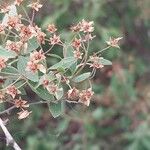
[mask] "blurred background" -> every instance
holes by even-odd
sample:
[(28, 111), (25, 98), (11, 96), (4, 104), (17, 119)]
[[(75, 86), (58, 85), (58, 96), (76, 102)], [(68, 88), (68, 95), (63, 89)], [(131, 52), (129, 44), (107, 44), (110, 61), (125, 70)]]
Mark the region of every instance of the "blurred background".
[[(93, 87), (95, 94), (89, 107), (86, 107), (82, 105), (66, 104), (61, 116), (55, 119), (51, 115), (46, 105), (36, 106), (31, 106), (32, 113), (29, 118), (22, 120), (18, 120), (15, 114), (8, 117), (10, 121), (7, 126), (10, 132), (21, 147), (25, 150), (150, 150), (150, 66), (150, 18), (150, 0), (44, 0), (40, 2), (43, 4), (43, 8), (35, 15), (35, 21), (44, 31), (49, 23), (54, 23), (58, 26), (59, 32), (63, 39), (69, 39), (70, 33), (69, 29), (71, 25), (80, 21), (83, 19), (94, 21), (96, 38), (90, 45), (90, 54), (107, 46), (105, 42), (110, 36), (115, 37), (122, 36), (123, 39), (120, 45), (120, 50), (113, 48), (104, 52), (102, 56), (112, 61), (113, 65), (98, 71), (92, 81)], [(0, 142), (0, 150), (10, 149), (5, 147), (5, 142), (1, 131)], [(29, 99), (38, 99), (34, 93), (27, 89), (26, 91)], [(60, 50), (56, 49), (54, 50), (57, 54), (61, 54)], [(58, 60), (51, 59), (49, 61), (53, 63)], [(29, 14), (31, 14), (29, 9)]]

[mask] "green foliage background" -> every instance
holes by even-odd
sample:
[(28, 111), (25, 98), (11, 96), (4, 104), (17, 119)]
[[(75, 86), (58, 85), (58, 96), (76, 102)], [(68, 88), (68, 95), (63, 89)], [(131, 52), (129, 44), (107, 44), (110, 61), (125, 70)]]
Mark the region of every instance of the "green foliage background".
[[(61, 117), (53, 119), (46, 106), (31, 106), (32, 114), (29, 118), (22, 121), (16, 119), (15, 115), (9, 116), (10, 122), (7, 127), (21, 147), (26, 150), (110, 150), (150, 150), (150, 124), (149, 120), (150, 106), (150, 61), (149, 40), (150, 14), (148, 6), (150, 6), (150, 0), (42, 0), (44, 5), (40, 12), (38, 12), (35, 19), (38, 25), (39, 25), (45, 30), (47, 24), (54, 23), (58, 26), (62, 39), (69, 40), (70, 33), (69, 28), (71, 24), (81, 21), (82, 19), (93, 20), (95, 23), (95, 30), (96, 38), (91, 44), (90, 49), (92, 53), (105, 47), (106, 46), (105, 41), (109, 39), (110, 36), (116, 37), (121, 36), (123, 37), (120, 50), (112, 49), (102, 54), (104, 56), (113, 62), (112, 67), (106, 67), (102, 70), (97, 72), (92, 82), (94, 91), (96, 93), (91, 103), (90, 107), (85, 107), (81, 105), (64, 104)], [(38, 99), (35, 94), (28, 90), (27, 91), (28, 99)], [(0, 139), (0, 149), (10, 149), (5, 147), (3, 136)], [(61, 55), (62, 51), (59, 49), (55, 49), (52, 51)], [(49, 63), (54, 63), (58, 60), (50, 59)]]

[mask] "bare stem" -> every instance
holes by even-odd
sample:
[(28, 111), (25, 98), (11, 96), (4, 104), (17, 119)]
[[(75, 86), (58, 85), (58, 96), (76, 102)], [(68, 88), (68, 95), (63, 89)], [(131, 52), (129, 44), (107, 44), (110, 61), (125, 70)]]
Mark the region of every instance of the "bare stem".
[(7, 146), (12, 145), (15, 150), (21, 150), (21, 149), (17, 143), (15, 141), (5, 126), (4, 123), (0, 117), (0, 125), (6, 137), (6, 144)]

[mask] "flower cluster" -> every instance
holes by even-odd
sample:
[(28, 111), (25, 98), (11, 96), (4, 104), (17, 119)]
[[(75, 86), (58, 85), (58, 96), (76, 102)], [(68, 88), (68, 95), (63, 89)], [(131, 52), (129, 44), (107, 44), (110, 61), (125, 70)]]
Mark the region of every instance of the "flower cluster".
[(46, 69), (43, 64), (39, 63), (43, 60), (45, 60), (45, 57), (43, 52), (42, 51), (41, 49), (39, 52), (36, 51), (30, 54), (30, 60), (28, 61), (26, 70), (29, 71), (33, 72), (34, 73), (38, 71), (39, 70), (44, 73), (46, 73)]
[[(43, 5), (36, 1), (27, 5), (31, 10), (31, 15), (18, 14), (18, 8), (25, 3), (23, 0), (15, 0), (13, 4), (9, 5), (5, 4), (1, 6), (0, 12), (4, 15), (2, 20), (0, 23), (0, 34), (4, 40), (1, 46), (0, 53), (3, 56), (0, 56), (0, 72), (5, 75), (6, 79), (0, 88), (0, 102), (6, 101), (14, 105), (12, 106), (20, 110), (18, 114), (18, 119), (23, 119), (27, 117), (32, 112), (27, 110), (30, 104), (27, 103), (27, 101), (21, 98), (22, 90), (20, 89), (27, 85), (43, 99), (46, 100), (52, 99), (56, 103), (64, 100), (68, 102), (81, 103), (87, 106), (89, 106), (92, 97), (94, 93), (92, 90), (92, 86), (90, 83), (88, 87), (79, 88), (78, 84), (80, 85), (84, 81), (89, 83), (97, 69), (102, 69), (105, 65), (109, 65), (112, 63), (101, 56), (101, 52), (111, 47), (119, 48), (118, 44), (121, 38), (112, 38), (108, 41), (106, 41), (107, 47), (103, 49), (98, 51), (91, 55), (89, 55), (90, 48), (89, 43), (96, 37), (94, 34), (94, 22), (92, 21), (82, 20), (78, 23), (70, 27), (72, 37), (69, 42), (66, 42), (64, 37), (60, 36), (56, 25), (52, 23), (48, 24), (45, 30), (41, 29), (34, 21), (35, 13), (41, 9)], [(56, 45), (62, 49), (62, 53), (61, 57), (51, 52)], [(61, 60), (52, 66), (49, 62), (51, 56)], [(90, 73), (82, 73), (82, 71), (85, 67), (89, 67)], [(4, 96), (7, 96), (11, 99), (9, 100)]]
[(69, 102), (77, 102), (85, 104), (87, 106), (89, 106), (90, 102), (91, 99), (94, 93), (90, 87), (89, 89), (80, 91), (74, 87), (72, 89), (68, 90), (67, 94), (67, 98), (71, 101)]

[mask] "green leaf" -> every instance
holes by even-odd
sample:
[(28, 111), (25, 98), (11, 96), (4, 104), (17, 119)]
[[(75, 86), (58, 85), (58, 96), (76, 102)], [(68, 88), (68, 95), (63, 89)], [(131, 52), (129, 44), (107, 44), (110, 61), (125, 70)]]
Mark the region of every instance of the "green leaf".
[(12, 75), (10, 74), (14, 75), (13, 74), (17, 75), (18, 74), (19, 76), (18, 70), (15, 68), (11, 66), (7, 66), (6, 68), (2, 69), (1, 74), (5, 74), (8, 75), (6, 74)]
[(71, 67), (76, 61), (77, 60), (73, 57), (68, 57), (61, 60), (61, 61), (50, 67), (50, 69), (53, 69), (51, 70), (61, 68), (66, 69)]
[(31, 81), (28, 82), (28, 83), (31, 89), (40, 97), (44, 100), (50, 101), (54, 100), (54, 96), (52, 95), (45, 89), (41, 86), (40, 85), (37, 89), (37, 83), (35, 83)]
[(25, 70), (27, 66), (27, 63), (29, 60), (27, 57), (19, 56), (17, 66), (19, 73), (28, 79), (35, 82), (38, 82), (39, 78), (38, 77), (38, 72), (34, 73), (30, 72)]
[(34, 38), (28, 40), (28, 52), (32, 52), (32, 51), (37, 49), (39, 46), (39, 44), (36, 37), (32, 37)]
[(49, 110), (54, 118), (59, 117), (57, 116), (61, 116), (60, 115), (63, 111), (63, 103), (61, 102), (57, 102), (59, 103), (51, 103), (47, 106), (49, 106)]
[(63, 90), (63, 88), (62, 88), (58, 89), (58, 91), (56, 93), (56, 99), (59, 100), (61, 99), (64, 93)]
[(90, 77), (91, 73), (92, 72), (86, 72), (88, 73), (84, 73), (74, 78), (73, 81), (79, 83), (77, 82), (81, 82), (85, 80)]
[(100, 58), (99, 61), (100, 64), (105, 65), (112, 65), (112, 62), (103, 58)]
[(1, 46), (0, 47), (0, 56), (6, 58), (14, 58), (18, 55), (13, 51), (9, 51), (4, 48)]

